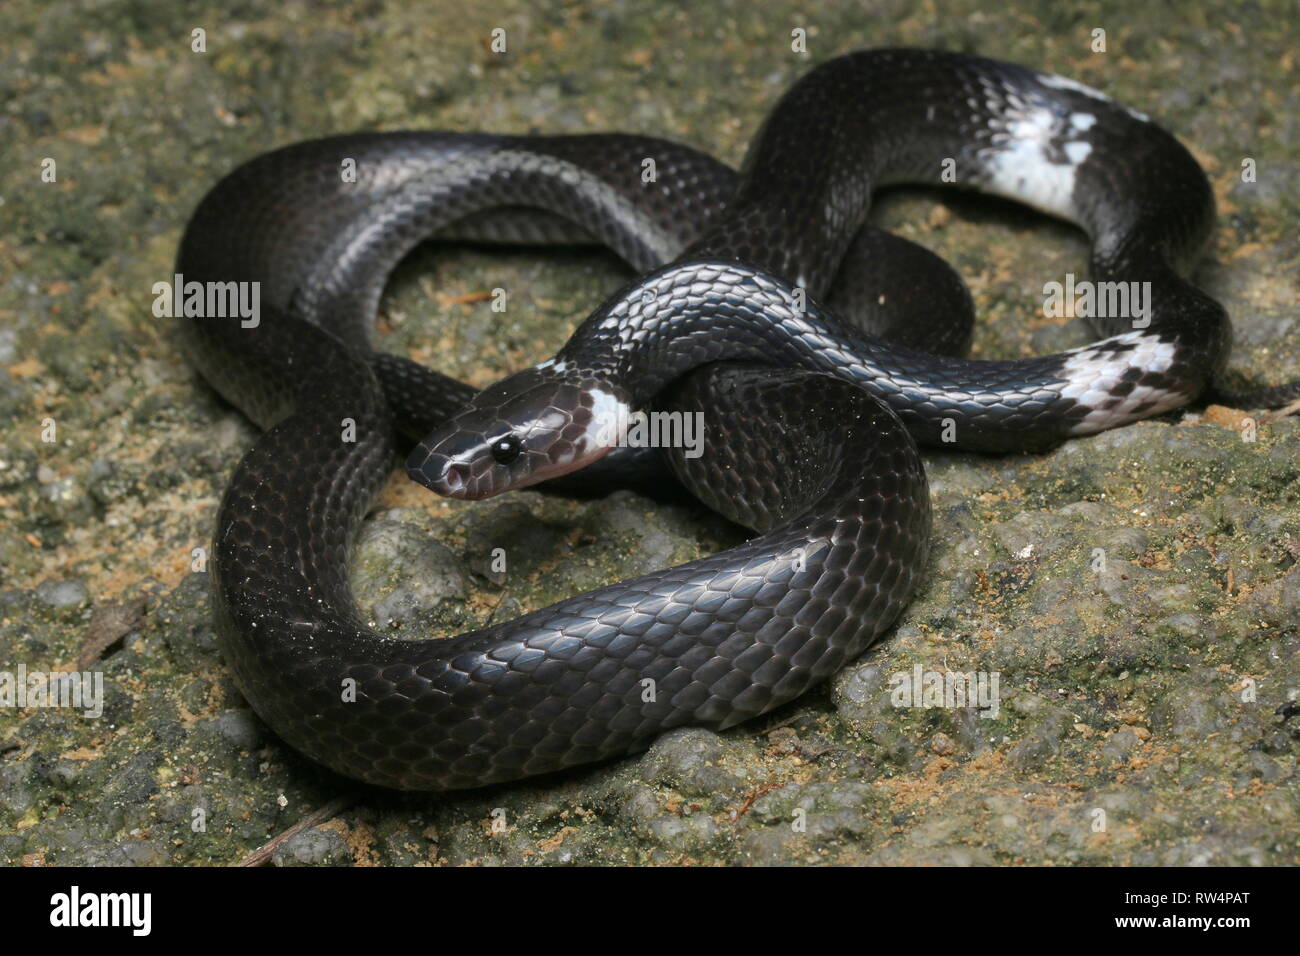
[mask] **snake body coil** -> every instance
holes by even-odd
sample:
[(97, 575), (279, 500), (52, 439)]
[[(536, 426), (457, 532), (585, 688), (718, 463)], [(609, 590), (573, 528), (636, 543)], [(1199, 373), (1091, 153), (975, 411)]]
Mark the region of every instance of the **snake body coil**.
[[(794, 698), (865, 649), (893, 621), (918, 584), (928, 550), (929, 498), (913, 438), (979, 450), (1029, 449), (1169, 410), (1198, 396), (1223, 367), (1231, 337), (1224, 309), (1184, 279), (1213, 225), (1212, 195), (1201, 169), (1169, 134), (1093, 90), (1059, 77), (976, 57), (928, 51), (886, 50), (850, 54), (819, 66), (789, 90), (756, 137), (741, 175), (686, 147), (636, 136), (509, 137), (434, 133), (360, 134), (307, 142), (261, 156), (225, 177), (199, 205), (182, 239), (177, 268), (189, 282), (261, 282), (262, 313), (256, 327), (208, 316), (184, 320), (193, 362), (216, 388), (267, 430), (235, 471), (220, 507), (213, 563), (218, 628), (224, 652), (248, 701), (281, 737), (319, 762), (359, 779), (402, 789), (453, 789), (512, 779), (629, 753), (675, 725), (730, 726)], [(611, 424), (649, 403), (707, 413), (704, 458), (671, 455), (674, 472), (708, 505), (762, 533), (741, 548), (569, 599), (514, 621), (435, 642), (393, 639), (368, 628), (354, 609), (345, 574), (351, 540), (397, 452), (395, 433), (426, 435), (407, 462), (412, 476), (445, 494), (476, 498), (587, 468), (600, 482), (647, 462), (614, 446)], [(417, 242), (432, 235), (528, 242), (601, 241), (647, 275), (605, 302), (555, 358), (479, 392), (369, 347), (370, 325), (388, 272)], [(959, 184), (1018, 199), (1081, 225), (1091, 236), (1094, 279), (1151, 283), (1150, 309), (1138, 327), (1125, 316), (1103, 320), (1099, 343), (1051, 357), (997, 362), (964, 360), (970, 300), (950, 271), (911, 243), (862, 227), (874, 189), (893, 182), (938, 183), (948, 167)], [(854, 323), (868, 298), (892, 303), (868, 333)], [(345, 159), (355, 161), (356, 183), (338, 176)], [(645, 159), (655, 159), (655, 182), (640, 180)], [(355, 441), (341, 440), (343, 421), (355, 422)]]

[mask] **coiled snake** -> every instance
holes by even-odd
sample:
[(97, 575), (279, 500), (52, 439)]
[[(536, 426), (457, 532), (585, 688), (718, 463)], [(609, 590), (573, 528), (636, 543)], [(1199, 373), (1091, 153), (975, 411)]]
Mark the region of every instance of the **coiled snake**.
[[(267, 430), (236, 469), (220, 506), (212, 566), (218, 629), (224, 653), (253, 709), (288, 743), (338, 772), (392, 788), (441, 790), (508, 780), (629, 753), (678, 724), (725, 728), (791, 700), (868, 647), (894, 620), (923, 576), (931, 518), (924, 474), (913, 440), (983, 451), (1038, 448), (1173, 409), (1199, 396), (1220, 372), (1231, 344), (1225, 310), (1184, 278), (1213, 226), (1213, 198), (1203, 172), (1177, 140), (1142, 116), (1067, 78), (971, 56), (917, 49), (851, 53), (814, 68), (784, 95), (754, 140), (740, 176), (706, 155), (670, 142), (629, 135), (523, 137), (421, 132), (358, 134), (305, 142), (258, 157), (225, 177), (202, 201), (186, 229), (177, 262), (186, 282), (260, 282), (259, 321), (191, 315), (183, 321), (187, 351), (210, 384)], [(345, 573), (352, 538), (405, 436), (424, 436), (407, 461), (411, 476), (445, 494), (475, 498), (544, 480), (615, 484), (656, 463), (618, 445), (618, 421), (648, 406), (705, 413), (704, 456), (667, 455), (675, 473), (706, 504), (761, 533), (742, 547), (579, 596), (506, 623), (436, 641), (394, 639), (369, 628), (354, 608)], [(643, 275), (588, 317), (558, 356), (480, 392), (369, 347), (370, 327), (388, 272), (417, 242), (434, 235), (522, 242), (603, 242)], [(1093, 279), (1152, 283), (1149, 312), (1100, 321), (1101, 342), (1057, 355), (1018, 361), (965, 360), (971, 304), (959, 280), (929, 252), (863, 225), (874, 189), (890, 183), (939, 183), (948, 167), (959, 185), (1013, 198), (1078, 224), (1091, 236)], [(1273, 405), (1300, 392), (1293, 384), (1249, 397)], [(339, 175), (345, 160), (355, 163), (355, 182)]]

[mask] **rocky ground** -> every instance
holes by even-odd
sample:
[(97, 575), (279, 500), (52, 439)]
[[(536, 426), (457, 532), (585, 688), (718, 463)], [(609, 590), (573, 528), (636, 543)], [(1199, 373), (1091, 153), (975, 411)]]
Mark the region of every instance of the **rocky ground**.
[[(1284, 864), (1300, 862), (1295, 721), (1274, 712), (1300, 691), (1300, 420), (1253, 424), (1231, 409), (1194, 409), (1020, 458), (927, 454), (936, 514), (934, 551), (926, 585), (893, 633), (818, 693), (726, 734), (689, 729), (665, 736), (645, 755), (544, 780), (454, 796), (399, 795), (353, 787), (284, 748), (246, 707), (217, 654), (197, 548), (205, 546), (223, 482), (256, 432), (197, 378), (150, 307), (152, 283), (166, 279), (185, 218), (204, 191), (237, 161), (294, 139), (359, 128), (438, 127), (522, 132), (624, 129), (682, 139), (734, 162), (776, 95), (812, 64), (855, 47), (935, 44), (1053, 69), (1105, 89), (1173, 129), (1210, 172), (1220, 204), (1220, 226), (1197, 280), (1230, 309), (1238, 334), (1233, 371), (1254, 381), (1300, 377), (1300, 181), (1296, 19), (1289, 3), (1203, 4), (1171, 14), (1085, 4), (852, 4), (809, 20), (799, 4), (587, 5), (526, 0), (496, 4), (210, 4), (202, 14), (126, 0), (89, 3), (7, 3), (0, 90), (0, 673), (91, 667), (104, 675), (103, 715), (49, 707), (0, 708), (0, 859), (11, 864), (232, 863), (322, 806), (332, 810), (273, 852), (274, 864), (715, 863)], [(697, 508), (659, 505), (627, 492), (585, 504), (525, 492), (473, 506), (437, 501), (395, 477), (362, 539), (353, 574), (362, 607), (405, 633), (451, 632), (734, 543), (738, 533)], [(429, 248), (397, 270), (380, 316), (381, 344), (481, 385), (549, 354), (625, 273), (609, 255)], [(982, 316), (974, 353), (988, 358), (1026, 356), (1090, 341), (1082, 321), (1041, 318), (1042, 283), (1087, 266), (1082, 235), (1008, 204), (906, 191), (882, 201), (875, 220), (942, 253), (967, 278)], [(975, 672), (999, 684), (983, 707), (902, 706), (899, 677)], [(476, 292), (511, 289), (512, 309), (494, 314)], [(488, 562), (497, 545), (516, 556), (504, 578)], [(792, 53), (790, 32), (807, 28), (808, 54)], [(507, 29), (505, 56), (486, 46), (495, 27)], [(1088, 49), (1096, 27), (1107, 29), (1107, 53)], [(191, 51), (193, 29), (206, 30), (206, 53)], [(1241, 181), (1245, 158), (1255, 160), (1256, 182)]]

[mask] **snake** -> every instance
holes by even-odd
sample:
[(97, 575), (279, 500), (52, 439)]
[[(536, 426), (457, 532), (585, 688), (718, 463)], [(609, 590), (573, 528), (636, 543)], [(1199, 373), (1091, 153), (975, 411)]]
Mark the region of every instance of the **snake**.
[[(844, 54), (812, 68), (784, 93), (754, 136), (739, 172), (684, 144), (635, 134), (507, 135), (437, 131), (359, 132), (300, 142), (254, 157), (225, 176), (200, 200), (179, 243), (177, 284), (211, 290), (257, 284), (260, 305), (253, 320), (195, 303), (178, 324), (185, 353), (212, 387), (263, 429), (230, 478), (218, 508), (210, 566), (215, 626), (223, 656), (248, 704), (285, 743), (333, 771), (380, 787), (443, 792), (517, 780), (635, 753), (675, 726), (726, 729), (794, 700), (866, 650), (892, 625), (925, 579), (932, 515), (918, 444), (988, 453), (1031, 451), (1172, 410), (1212, 392), (1260, 407), (1300, 396), (1297, 383), (1232, 394), (1221, 382), (1232, 339), (1226, 310), (1187, 278), (1214, 226), (1214, 197), (1201, 167), (1175, 138), (1145, 116), (1068, 77), (957, 52), (883, 48)], [(410, 478), (445, 496), (476, 500), (524, 486), (580, 495), (672, 476), (704, 504), (754, 533), (739, 546), (447, 638), (393, 636), (365, 619), (348, 586), (348, 558), (363, 519), (403, 453)], [(535, 245), (595, 243), (612, 249), (636, 275), (587, 317), (557, 354), (480, 391), (370, 344), (387, 276), (414, 247), (429, 239)], [(874, 193), (893, 184), (952, 185), (1014, 200), (1083, 228), (1091, 240), (1091, 277), (1150, 290), (1142, 314), (1094, 317), (1099, 341), (1055, 355), (1000, 361), (965, 358), (973, 309), (963, 283), (937, 255), (866, 223)], [(704, 416), (704, 452), (628, 447), (626, 423), (642, 412)]]

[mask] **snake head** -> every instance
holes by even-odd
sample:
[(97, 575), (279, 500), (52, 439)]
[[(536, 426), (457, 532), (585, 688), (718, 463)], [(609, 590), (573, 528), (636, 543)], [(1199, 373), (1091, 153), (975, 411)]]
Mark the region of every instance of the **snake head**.
[(521, 371), (481, 391), (471, 402), (423, 439), (406, 460), (407, 475), (442, 496), (464, 499), (481, 499), (543, 481), (580, 469), (602, 457), (616, 446), (620, 422), (626, 420), (629, 400), (620, 388), (604, 380), (565, 371), (565, 364), (553, 361)]

